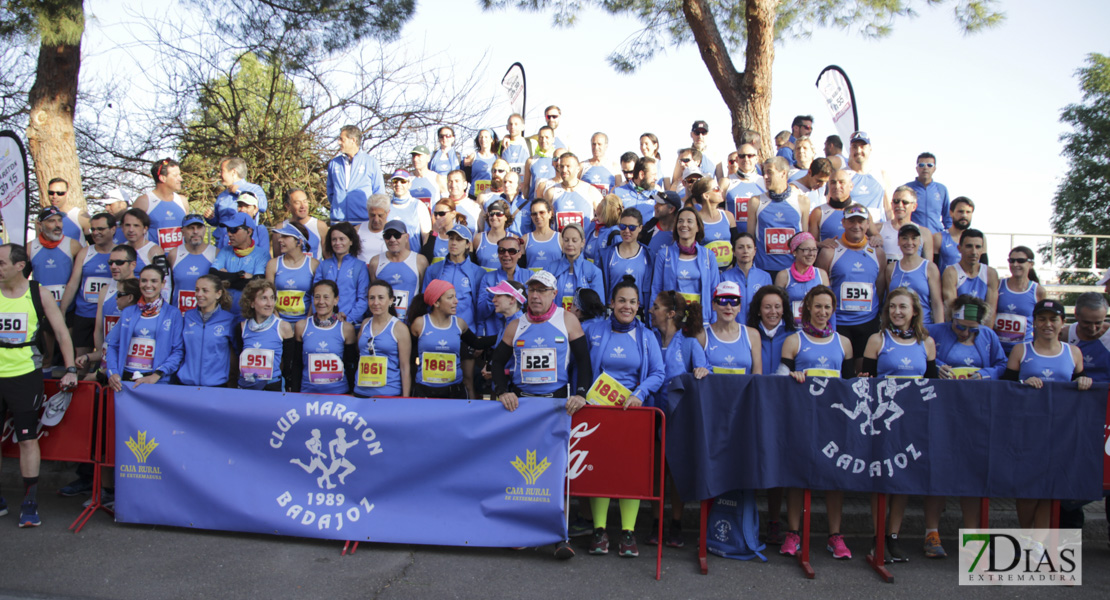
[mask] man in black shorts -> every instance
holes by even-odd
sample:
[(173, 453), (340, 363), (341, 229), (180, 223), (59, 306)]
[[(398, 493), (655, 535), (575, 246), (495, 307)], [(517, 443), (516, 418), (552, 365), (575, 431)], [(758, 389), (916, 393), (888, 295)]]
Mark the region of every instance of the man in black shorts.
[[(28, 281), (32, 266), (24, 248), (14, 244), (0, 245), (0, 422), (10, 412), (13, 418), (15, 437), (20, 447), (20, 468), (25, 490), (18, 527), (34, 527), (41, 524), (37, 509), (37, 489), (40, 460), (38, 440), (39, 412), (44, 400), (41, 353), (38, 346), (38, 335), (45, 318), (55, 331), (67, 371), (61, 382), (62, 389), (72, 389), (77, 383), (72, 343), (61, 312), (48, 290)], [(0, 495), (0, 516), (7, 514), (7, 504)]]

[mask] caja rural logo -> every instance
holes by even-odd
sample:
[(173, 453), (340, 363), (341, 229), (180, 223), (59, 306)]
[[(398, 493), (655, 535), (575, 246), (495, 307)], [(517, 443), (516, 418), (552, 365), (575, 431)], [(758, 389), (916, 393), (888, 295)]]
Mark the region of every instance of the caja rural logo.
[(137, 431), (135, 437), (129, 437), (125, 443), (135, 458), (137, 464), (127, 464), (122, 461), (118, 469), (120, 478), (162, 480), (162, 474), (159, 466), (146, 464), (151, 455), (159, 445), (153, 436), (148, 440), (146, 431)]
[(525, 450), (525, 461), (517, 456), (510, 463), (524, 480), (525, 486), (507, 486), (505, 490), (505, 500), (524, 502), (536, 502), (549, 503), (551, 499), (550, 487), (536, 487), (537, 482), (551, 464), (546, 456), (537, 463), (537, 450)]
[(384, 449), (376, 433), (359, 413), (338, 402), (328, 401), (305, 402), (304, 410), (290, 409), (279, 418), (269, 440), (269, 446), (275, 450), (282, 450), (288, 441), (295, 448), (297, 456), (288, 460), (290, 476), (299, 482), (278, 495), (275, 501), (286, 517), (303, 527), (339, 531), (347, 524), (356, 522), (371, 512), (375, 506), (366, 497), (352, 498), (344, 491), (360, 467), (365, 467), (370, 458), (382, 453)]

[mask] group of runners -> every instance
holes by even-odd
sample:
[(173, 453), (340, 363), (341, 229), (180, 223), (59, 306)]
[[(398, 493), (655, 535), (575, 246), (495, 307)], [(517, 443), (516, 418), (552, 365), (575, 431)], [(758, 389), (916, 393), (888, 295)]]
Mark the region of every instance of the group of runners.
[[(1031, 386), (1073, 381), (1081, 389), (1110, 378), (1105, 299), (1100, 293), (1080, 296), (1073, 325), (1065, 326), (1065, 308), (1038, 284), (1032, 249), (1017, 246), (1008, 253), (1009, 278), (988, 267), (985, 235), (971, 226), (975, 204), (933, 180), (936, 157), (918, 155), (914, 180), (898, 186), (872, 164), (870, 135), (856, 131), (847, 143), (829, 135), (820, 159), (811, 140), (812, 117), (798, 116), (773, 157), (761, 158), (759, 134), (746, 132), (739, 147), (718, 165), (705, 154), (706, 122), (694, 121), (689, 145), (666, 170), (655, 134), (641, 135), (639, 149), (609, 163), (607, 135), (593, 134), (588, 159), (580, 159), (556, 135), (562, 111), (553, 105), (544, 111), (547, 124), (527, 139), (520, 115), (510, 116), (503, 139), (489, 128), (476, 133), (473, 152), (460, 151), (450, 126), (438, 130), (439, 148), (414, 147), (411, 171), (397, 169), (386, 182), (377, 160), (361, 150), (361, 131), (349, 125), (339, 132), (340, 154), (327, 165), (328, 219), (311, 215), (305, 189), (283, 192), (288, 219), (270, 229), (259, 223), (268, 208), (264, 189), (249, 181), (246, 162), (230, 156), (219, 161), (224, 190), (211, 208), (195, 213), (181, 192), (180, 165), (168, 158), (151, 165), (153, 187), (133, 203), (117, 202), (102, 213), (83, 216), (66, 204), (67, 182), (49, 182), (50, 205), (36, 215), (37, 235), (26, 247), (0, 246), (0, 398), (15, 420), (25, 492), (18, 525), (37, 526), (38, 422), (44, 369), (64, 368), (63, 387), (94, 378), (118, 391), (126, 385), (220, 386), (380, 397), (492, 398), (511, 411), (530, 397), (564, 397), (569, 414), (588, 404), (659, 405), (670, 379), (688, 372), (699, 378), (735, 374), (794, 377), (915, 377), (1017, 380)], [(801, 490), (772, 490), (765, 538), (788, 556), (798, 552)], [(570, 530), (591, 537), (590, 554), (608, 554), (608, 499), (592, 499)], [(621, 499), (618, 555), (635, 556), (638, 501)], [(907, 498), (894, 495), (884, 532), (889, 561), (909, 558), (897, 541)], [(829, 550), (837, 559), (852, 557), (839, 530), (842, 493), (828, 490)], [(944, 557), (938, 531), (943, 498), (926, 498), (924, 555)], [(1048, 527), (1048, 501), (1018, 500), (1022, 527)], [(682, 546), (682, 502), (671, 489), (672, 520), (664, 544)], [(75, 496), (91, 490), (92, 475), (86, 470), (60, 493)], [(967, 506), (964, 525), (974, 526), (976, 511)], [(556, 555), (574, 555), (564, 543)]]

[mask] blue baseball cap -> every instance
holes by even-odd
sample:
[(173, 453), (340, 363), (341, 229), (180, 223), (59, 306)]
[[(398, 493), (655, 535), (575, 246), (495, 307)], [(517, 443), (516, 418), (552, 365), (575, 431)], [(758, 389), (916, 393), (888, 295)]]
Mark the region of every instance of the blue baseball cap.
[(473, 240), (473, 234), (470, 229), (463, 225), (457, 223), (448, 231), (448, 235), (449, 234), (453, 233), (460, 236), (468, 242)]
[(851, 135), (850, 139), (850, 143), (854, 143), (859, 142), (865, 144), (870, 145), (871, 143), (869, 136), (866, 132), (862, 131), (856, 131)]
[(229, 228), (247, 226), (252, 230), (256, 228), (256, 224), (253, 218), (249, 214), (238, 212), (222, 223), (224, 227)]
[(205, 221), (201, 215), (194, 213), (185, 216), (182, 221), (182, 227), (197, 224), (201, 225), (205, 225)]
[(276, 230), (276, 233), (283, 236), (293, 237), (301, 241), (305, 241), (305, 237), (295, 226), (288, 222), (286, 222), (283, 226)]
[(42, 209), (37, 218), (37, 222), (42, 222), (48, 219), (56, 216), (59, 217), (64, 217), (65, 215), (61, 210), (54, 206), (49, 206)]

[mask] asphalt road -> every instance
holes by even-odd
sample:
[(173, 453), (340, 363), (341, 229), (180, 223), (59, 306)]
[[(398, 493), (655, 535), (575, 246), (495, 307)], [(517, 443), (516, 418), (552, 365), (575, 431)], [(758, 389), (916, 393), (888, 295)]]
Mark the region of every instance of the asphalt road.
[[(972, 598), (1110, 597), (1110, 552), (1103, 538), (1084, 542), (1084, 585), (1068, 590), (1028, 587), (984, 588), (959, 587), (956, 558), (930, 561), (916, 556), (908, 563), (892, 566), (895, 583), (883, 584), (862, 559), (869, 546), (869, 538), (849, 538), (855, 559), (836, 562), (819, 546), (812, 557), (817, 579), (807, 580), (793, 561), (772, 552), (767, 563), (734, 561), (710, 556), (710, 574), (702, 576), (697, 569), (694, 533), (686, 533), (686, 549), (664, 549), (662, 581), (654, 580), (654, 556), (641, 538), (639, 559), (585, 555), (586, 537), (576, 540), (580, 555), (564, 563), (552, 558), (551, 547), (522, 550), (363, 544), (353, 556), (340, 556), (341, 544), (306, 539), (117, 524), (105, 513), (96, 514), (79, 535), (66, 530), (85, 498), (59, 498), (53, 492), (68, 479), (67, 471), (44, 472), (40, 511), (44, 525), (35, 529), (17, 529), (14, 511), (0, 520), (0, 598), (221, 598), (544, 598), (559, 597), (624, 598), (730, 598), (757, 594), (769, 598), (819, 597), (824, 599), (857, 598), (881, 594), (886, 598), (937, 598), (949, 592)], [(6, 461), (0, 480), (11, 505), (17, 483), (14, 461)], [(908, 549), (919, 548), (920, 538), (905, 538)], [(948, 538), (945, 544), (954, 555), (955, 539)]]

